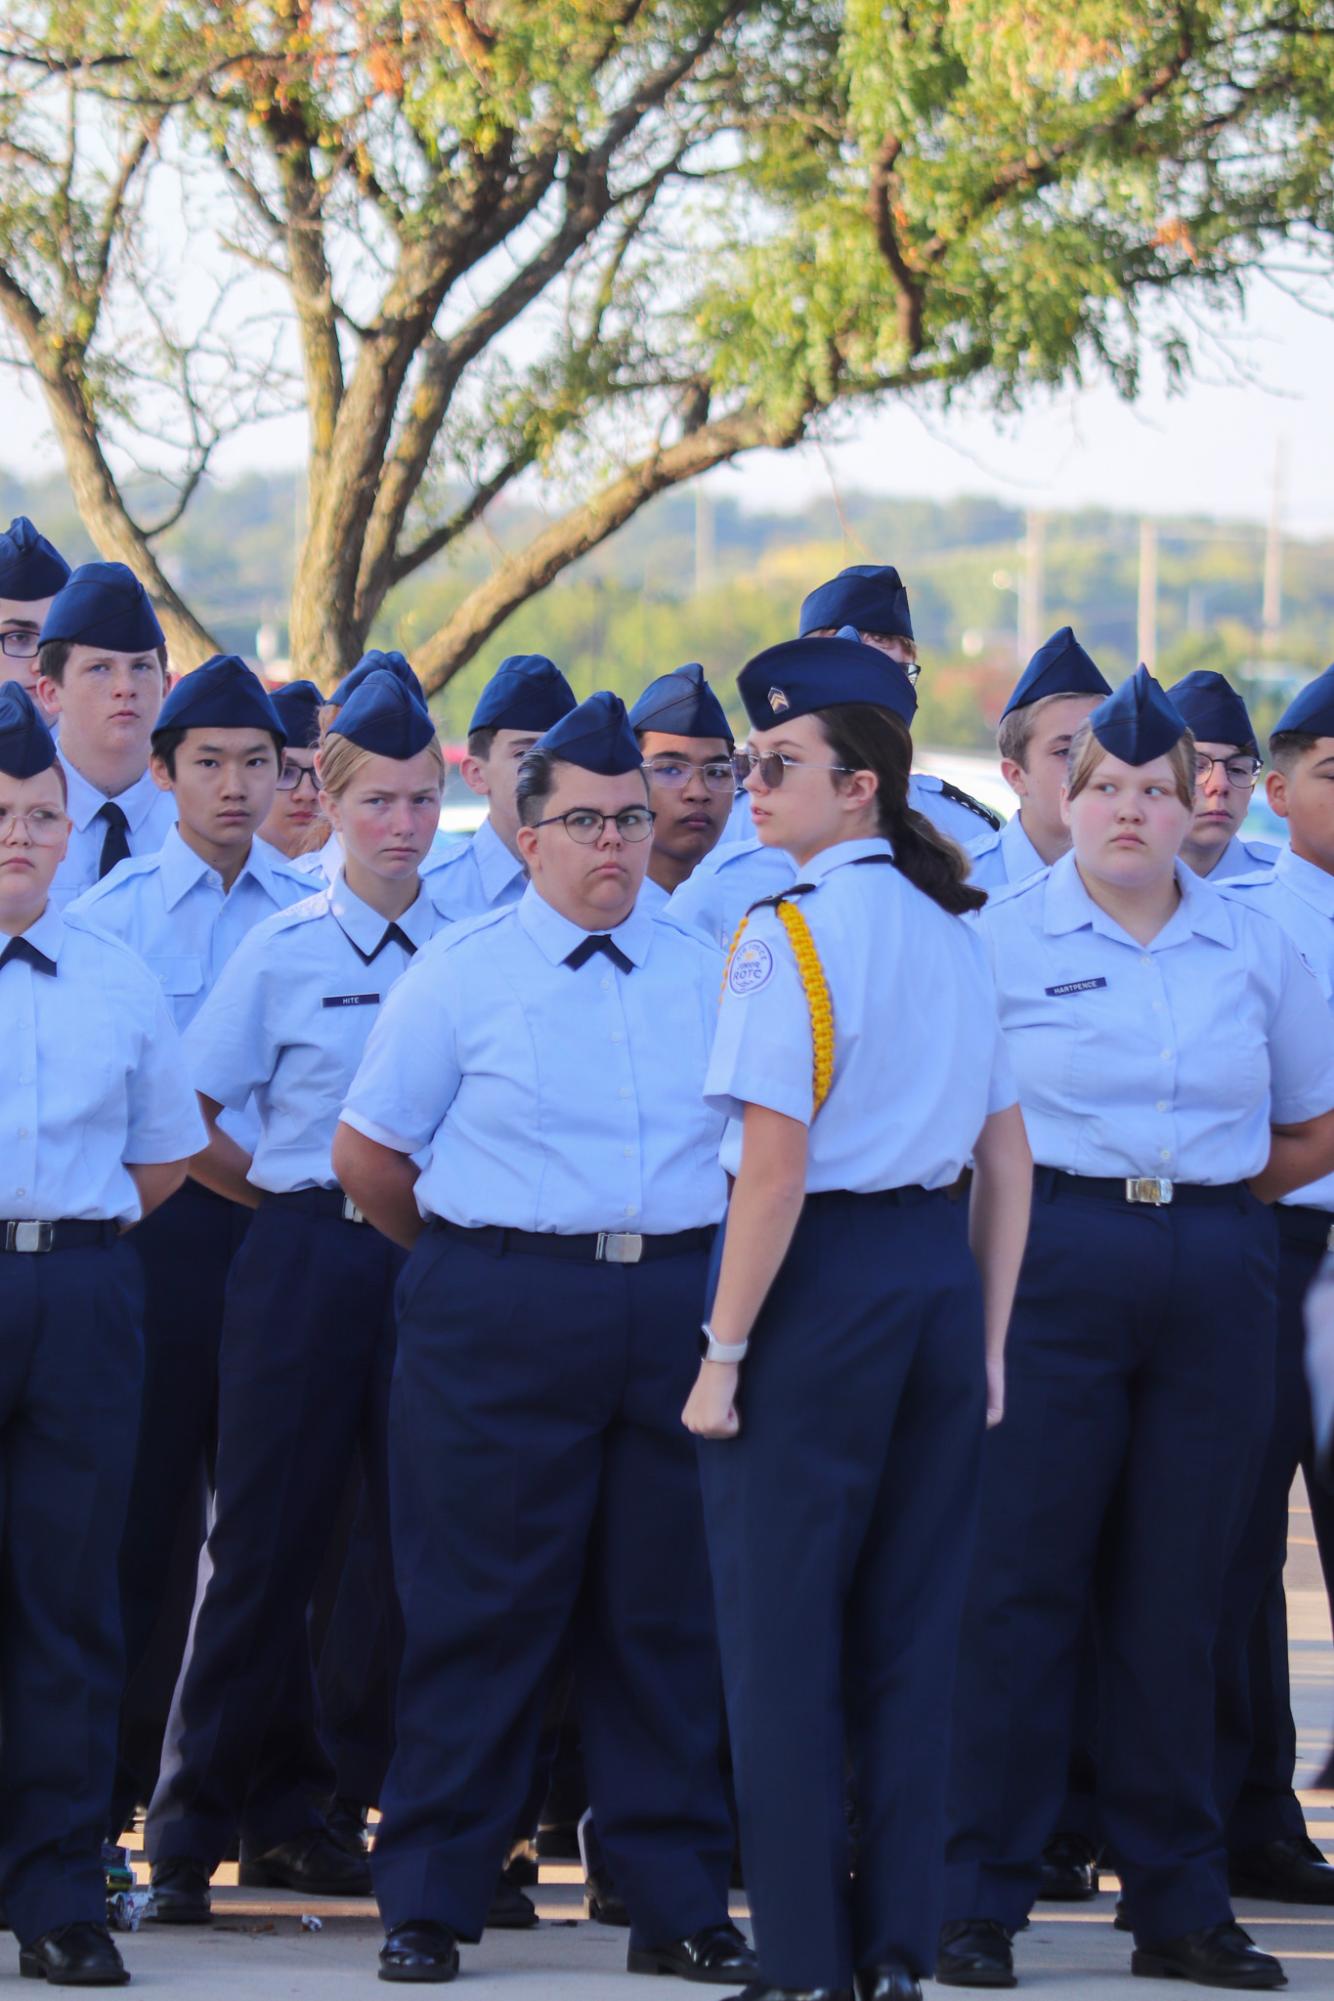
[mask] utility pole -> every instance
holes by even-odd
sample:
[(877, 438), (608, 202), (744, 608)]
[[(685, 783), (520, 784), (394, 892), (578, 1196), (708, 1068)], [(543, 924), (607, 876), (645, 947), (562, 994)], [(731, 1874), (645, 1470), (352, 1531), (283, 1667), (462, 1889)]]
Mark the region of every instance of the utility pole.
[(1157, 612), (1157, 523), (1145, 517), (1140, 523), (1138, 606), (1138, 659), (1153, 673), (1156, 668)]
[(1021, 668), (1036, 650), (1045, 635), (1045, 552), (1047, 516), (1038, 510), (1029, 510), (1026, 515), (1026, 529), (1023, 553), (1024, 560), (1019, 605), (1020, 659)]
[(1279, 641), (1282, 619), (1282, 522), (1286, 451), (1285, 440), (1276, 441), (1264, 565), (1262, 612), (1262, 646), (1267, 655), (1275, 652)]

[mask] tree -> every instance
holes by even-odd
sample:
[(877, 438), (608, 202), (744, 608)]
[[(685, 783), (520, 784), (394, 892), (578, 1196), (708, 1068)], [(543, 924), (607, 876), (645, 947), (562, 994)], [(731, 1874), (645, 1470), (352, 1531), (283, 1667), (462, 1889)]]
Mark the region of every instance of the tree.
[[(393, 588), (456, 546), (518, 482), (543, 481), (547, 523), (461, 594), (416, 661), (438, 687), (524, 602), (663, 490), (758, 447), (786, 449), (890, 397), (975, 394), (998, 404), (1102, 368), (1130, 395), (1149, 343), (1181, 374), (1193, 353), (1183, 315), (1235, 303), (1257, 268), (1308, 270), (1326, 255), (1331, 216), (1334, 0), (1246, 0), (1167, 7), (1088, 0), (926, 0), (910, 11), (871, 0), (137, 0), (13, 0), (0, 43), (0, 307), (14, 359), (39, 381), (83, 519), (99, 548), (134, 565), (156, 596), (178, 660), (192, 664), (211, 644), (157, 554), (227, 436), (297, 405), (308, 415), (305, 529), (290, 619), (296, 665), (327, 684), (355, 660)], [(156, 521), (135, 518), (119, 473), (146, 452), (176, 490)]]

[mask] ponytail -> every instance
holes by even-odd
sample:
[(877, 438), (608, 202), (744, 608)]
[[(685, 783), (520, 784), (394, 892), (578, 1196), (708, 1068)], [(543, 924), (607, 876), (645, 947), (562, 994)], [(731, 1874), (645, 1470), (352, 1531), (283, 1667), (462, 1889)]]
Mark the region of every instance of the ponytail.
[(891, 842), (895, 864), (905, 878), (950, 914), (959, 915), (984, 907), (987, 893), (967, 883), (968, 863), (962, 849), (907, 804), (913, 742), (905, 724), (889, 711), (870, 704), (849, 704), (817, 712), (834, 759), (854, 770), (870, 770), (878, 778), (877, 805), (882, 834)]

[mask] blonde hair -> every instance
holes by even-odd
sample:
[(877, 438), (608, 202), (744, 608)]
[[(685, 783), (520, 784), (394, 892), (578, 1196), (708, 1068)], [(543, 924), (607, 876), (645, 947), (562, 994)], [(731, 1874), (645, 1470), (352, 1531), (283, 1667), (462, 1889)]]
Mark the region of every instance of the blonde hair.
[(1070, 699), (1066, 691), (1042, 697), (1012, 710), (1001, 719), (997, 731), (998, 750), (1001, 758), (1016, 763), (1023, 769), (1027, 769), (1026, 759), (1037, 721), (1045, 709), (1055, 703)]
[[(1073, 801), (1085, 789), (1101, 764), (1110, 754), (1093, 733), (1090, 722), (1086, 719), (1073, 736), (1068, 754), (1066, 786), (1068, 800)], [(1180, 738), (1165, 754), (1173, 775), (1175, 792), (1181, 803), (1189, 809), (1194, 807), (1196, 786), (1194, 761), (1195, 741), (1191, 731), (1185, 730)]]
[[(316, 756), (316, 766), (321, 790), (336, 799), (344, 793), (355, 777), (359, 769), (375, 755), (339, 732), (333, 731), (324, 734)], [(433, 738), (426, 746), (439, 770), (440, 783), (443, 788), (445, 774), (444, 759), (439, 742)]]

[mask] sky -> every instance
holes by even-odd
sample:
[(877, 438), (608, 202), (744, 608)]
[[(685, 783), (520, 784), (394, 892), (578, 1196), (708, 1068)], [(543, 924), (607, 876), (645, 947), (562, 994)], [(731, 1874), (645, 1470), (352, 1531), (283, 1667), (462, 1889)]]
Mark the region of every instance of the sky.
[[(1281, 523), (1289, 535), (1334, 536), (1334, 322), (1263, 282), (1254, 287), (1246, 315), (1228, 328), (1225, 350), (1209, 353), (1184, 393), (1168, 395), (1160, 370), (1150, 362), (1138, 402), (1128, 406), (1106, 385), (1031, 399), (1022, 416), (1001, 420), (976, 407), (935, 415), (907, 404), (845, 424), (838, 440), (789, 452), (753, 454), (710, 476), (714, 492), (734, 496), (747, 508), (799, 510), (815, 494), (866, 490), (894, 497), (948, 498), (982, 493), (1043, 510), (1093, 504), (1163, 517), (1195, 512), (1251, 521), (1267, 519), (1279, 460)], [(59, 468), (58, 453), (36, 393), (6, 371), (0, 378), (4, 422), (0, 464), (13, 473)], [(264, 426), (234, 443), (217, 461), (220, 474), (298, 463), (305, 439), (300, 419)]]

